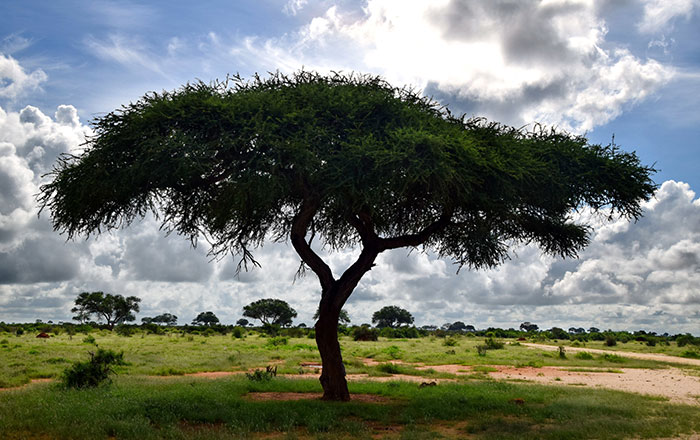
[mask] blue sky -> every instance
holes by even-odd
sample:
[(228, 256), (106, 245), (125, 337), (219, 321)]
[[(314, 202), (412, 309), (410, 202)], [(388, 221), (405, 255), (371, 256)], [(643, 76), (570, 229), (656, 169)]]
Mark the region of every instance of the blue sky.
[[(429, 254), (396, 252), (383, 256), (376, 270), (362, 282), (346, 307), (354, 322), (368, 322), (372, 311), (394, 303), (413, 311), (419, 324), (439, 324), (459, 320), (481, 327), (492, 325), (511, 327), (527, 320), (548, 328), (553, 325), (700, 332), (700, 205), (694, 192), (700, 185), (700, 27), (700, 0), (497, 1), (445, 0), (430, 2), (387, 0), (348, 1), (293, 0), (245, 2), (210, 1), (203, 7), (192, 2), (62, 1), (1, 2), (0, 30), (0, 320), (68, 319), (72, 300), (82, 290), (101, 290), (144, 297), (142, 316), (166, 312), (178, 314), (184, 323), (203, 310), (214, 310), (226, 323), (240, 318), (242, 306), (261, 297), (282, 297), (300, 310), (300, 320), (309, 324), (319, 295), (315, 279), (290, 283), (298, 260), (288, 245), (269, 245), (258, 251), (264, 269), (232, 279), (231, 260), (209, 263), (204, 246), (194, 249), (177, 237), (163, 237), (150, 217), (126, 230), (95, 239), (67, 243), (50, 230), (46, 216), (37, 219), (33, 196), (58, 153), (76, 150), (89, 128), (90, 119), (141, 97), (146, 91), (172, 89), (197, 78), (207, 82), (233, 72), (245, 76), (277, 70), (352, 70), (380, 74), (395, 85), (411, 85), (449, 106), (454, 112), (487, 117), (518, 126), (539, 122), (587, 135), (591, 142), (607, 144), (613, 138), (623, 149), (636, 150), (644, 163), (657, 166), (658, 196), (646, 206), (645, 218), (637, 224), (592, 222), (597, 225), (590, 248), (578, 260), (564, 261), (542, 256), (534, 247), (517, 248), (517, 257), (496, 270), (455, 274), (452, 265)], [(328, 255), (336, 272), (351, 262), (353, 252)], [(265, 267), (279, 268), (279, 274), (272, 277)]]

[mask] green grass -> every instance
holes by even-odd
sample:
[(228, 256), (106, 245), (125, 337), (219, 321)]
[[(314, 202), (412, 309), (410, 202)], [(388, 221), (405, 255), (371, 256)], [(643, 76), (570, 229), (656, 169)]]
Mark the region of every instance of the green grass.
[(350, 384), (351, 393), (369, 393), (391, 398), (389, 403), (374, 404), (355, 402), (337, 403), (314, 400), (290, 401), (249, 401), (244, 398), (246, 393), (260, 391), (321, 392), (317, 380), (288, 380), (277, 378), (269, 382), (251, 382), (239, 376), (231, 379), (209, 380), (188, 377), (163, 380), (133, 376), (118, 376), (111, 386), (81, 391), (64, 390), (55, 385), (43, 384), (0, 393), (0, 438), (9, 440), (23, 438), (87, 439), (160, 439), (251, 438), (278, 433), (280, 438), (370, 438), (374, 432), (397, 433), (383, 438), (449, 438), (469, 435), (479, 439), (531, 439), (640, 438), (669, 437), (700, 431), (700, 421), (696, 407), (673, 405), (651, 398), (612, 391), (516, 384), (492, 381), (471, 381), (466, 384), (446, 384), (420, 389), (417, 384), (402, 382)]
[[(108, 331), (96, 331), (90, 333), (98, 346), (82, 343), (87, 335), (79, 334), (70, 338), (66, 333), (46, 340), (35, 338), (33, 334), (27, 334), (19, 337), (7, 334), (0, 335), (0, 339), (7, 342), (0, 345), (0, 388), (27, 384), (32, 378), (58, 377), (65, 368), (73, 362), (87, 358), (87, 352), (101, 348), (124, 351), (127, 365), (118, 368), (122, 375), (178, 375), (202, 371), (245, 371), (275, 363), (280, 374), (292, 374), (300, 372), (300, 363), (321, 362), (313, 338), (268, 338), (252, 334), (240, 339), (218, 335), (211, 336), (170, 334), (162, 335), (144, 335), (139, 333), (131, 337), (118, 336)], [(507, 365), (512, 366), (550, 366), (605, 368), (664, 368), (664, 363), (626, 358), (611, 354), (586, 356), (575, 355), (562, 359), (556, 353), (510, 344), (499, 350), (487, 350), (484, 356), (478, 356), (476, 346), (485, 344), (483, 338), (452, 336), (456, 344), (446, 349), (443, 338), (399, 339), (384, 339), (374, 342), (357, 342), (348, 337), (340, 337), (347, 373), (382, 374), (376, 367), (365, 366), (363, 359), (370, 358), (380, 363), (397, 360), (407, 364), (421, 363), (427, 365), (455, 364), (469, 366)], [(415, 370), (409, 365), (401, 365), (402, 374), (422, 375), (428, 377), (436, 377), (431, 371)]]

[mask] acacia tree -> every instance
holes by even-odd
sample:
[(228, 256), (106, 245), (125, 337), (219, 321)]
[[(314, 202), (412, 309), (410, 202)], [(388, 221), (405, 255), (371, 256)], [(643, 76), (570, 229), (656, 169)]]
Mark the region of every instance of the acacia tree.
[(133, 312), (138, 312), (141, 299), (135, 296), (125, 297), (121, 295), (106, 294), (100, 291), (95, 292), (83, 292), (79, 294), (75, 301), (76, 307), (72, 308), (71, 312), (76, 313), (75, 319), (80, 320), (81, 323), (92, 315), (97, 315), (98, 319), (103, 319), (111, 330), (117, 324), (136, 320)]
[(204, 312), (200, 312), (192, 321), (192, 325), (204, 325), (209, 326), (217, 324), (220, 322), (218, 317), (211, 311)]
[[(321, 380), (325, 399), (349, 400), (337, 331), (339, 313), (364, 274), (372, 268), (380, 252), (403, 247), (419, 247), (470, 268), (493, 267), (505, 259), (512, 244), (537, 243), (545, 253), (573, 257), (588, 243), (589, 228), (571, 215), (584, 206), (633, 219), (641, 215), (641, 202), (653, 195), (652, 168), (642, 166), (636, 156), (611, 146), (589, 145), (584, 137), (538, 128), (532, 131), (452, 115), (447, 109), (409, 89), (399, 89), (374, 76), (335, 74), (327, 76), (303, 71), (291, 76), (278, 74), (246, 81), (236, 76), (224, 82), (188, 84), (173, 92), (153, 93), (93, 121), (94, 133), (81, 155), (62, 155), (50, 176), (51, 181), (42, 186), (41, 207), (50, 210), (54, 229), (73, 237), (122, 227), (152, 211), (159, 215), (166, 230), (180, 232), (195, 242), (203, 232), (212, 243), (214, 256), (229, 252), (240, 256), (239, 269), (258, 264), (250, 251), (268, 240), (290, 241), (301, 258), (300, 275), (309, 267), (317, 276), (321, 286), (320, 312), (315, 334), (323, 365)], [(337, 277), (311, 243), (318, 236), (328, 250), (361, 247), (358, 259)]]
[(386, 306), (372, 314), (372, 323), (381, 328), (384, 327), (397, 327), (403, 324), (413, 324), (414, 319), (410, 312), (397, 306)]
[(291, 326), (293, 318), (297, 317), (297, 312), (285, 301), (277, 299), (260, 299), (249, 304), (244, 307), (243, 317), (244, 316), (260, 320), (263, 324), (268, 325)]

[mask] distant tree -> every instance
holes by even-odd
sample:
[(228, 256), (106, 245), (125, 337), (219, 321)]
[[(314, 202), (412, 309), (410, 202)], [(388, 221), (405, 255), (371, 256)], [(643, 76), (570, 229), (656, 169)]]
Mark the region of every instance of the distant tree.
[(457, 321), (453, 323), (448, 327), (448, 330), (455, 331), (461, 331), (466, 330), (466, 326), (467, 327), (465, 323), (461, 321)]
[(121, 295), (106, 294), (100, 291), (95, 292), (83, 292), (79, 294), (75, 301), (76, 307), (72, 308), (70, 312), (77, 313), (77, 317), (88, 317), (95, 314), (99, 320), (104, 320), (107, 326), (111, 329), (117, 324), (134, 321), (135, 317), (134, 313), (139, 311), (139, 303), (141, 299), (135, 296), (125, 297)]
[(397, 327), (403, 324), (411, 324), (415, 321), (413, 317), (408, 311), (397, 306), (386, 306), (375, 312), (372, 316), (372, 323), (381, 328), (384, 327)]
[(440, 329), (445, 331), (449, 329), (452, 324), (451, 322), (448, 322), (441, 325)]
[(570, 327), (568, 330), (569, 333), (574, 334), (582, 334), (586, 332), (584, 328), (580, 328)]
[[(339, 324), (345, 325), (349, 325), (351, 322), (351, 320), (348, 314), (345, 310), (341, 309), (338, 320)], [(312, 319), (316, 320), (319, 318), (320, 314), (320, 308), (317, 308), (316, 312), (315, 313), (312, 318)]]
[[(537, 126), (531, 130), (451, 114), (443, 105), (410, 88), (396, 87), (376, 76), (338, 73), (327, 75), (303, 71), (293, 75), (274, 74), (246, 81), (236, 76), (225, 82), (188, 84), (173, 92), (154, 93), (93, 120), (94, 132), (80, 154), (63, 154), (41, 188), (40, 208), (50, 210), (54, 229), (73, 237), (119, 228), (155, 211), (163, 221), (163, 228), (188, 236), (194, 243), (204, 230), (212, 244), (212, 254), (234, 253), (241, 256), (239, 268), (257, 264), (250, 250), (263, 245), (268, 237), (290, 241), (302, 261), (299, 274), (310, 268), (320, 280), (320, 316), (314, 331), (323, 366), (320, 378), (326, 400), (350, 400), (338, 336), (339, 313), (364, 275), (374, 267), (379, 254), (398, 248), (420, 248), (453, 260), (461, 268), (494, 268), (508, 257), (509, 250), (521, 243), (537, 244), (547, 254), (573, 258), (588, 242), (591, 229), (583, 217), (570, 215), (573, 210), (589, 207), (594, 211), (605, 209), (606, 215), (637, 219), (656, 187), (650, 177), (654, 168), (642, 166), (636, 154), (621, 151), (615, 146), (592, 145), (583, 137)], [(357, 259), (340, 275), (312, 243), (315, 237), (323, 241), (326, 250), (357, 249)]]
[(552, 327), (549, 331), (553, 339), (568, 339), (570, 338), (569, 334), (562, 329), (563, 328), (556, 327)]
[(141, 320), (142, 324), (152, 324), (154, 319), (153, 317), (142, 317)]
[(436, 325), (432, 324), (428, 325), (425, 325), (420, 328), (423, 330), (430, 331), (434, 331), (438, 329), (438, 328)]
[(600, 329), (599, 329), (595, 327), (590, 327), (588, 330), (589, 333), (600, 333)]
[(539, 329), (538, 325), (530, 323), (531, 322), (524, 322), (520, 324), (520, 330), (528, 332), (534, 332), (538, 330)]
[(209, 326), (220, 323), (218, 317), (211, 311), (205, 311), (207, 312), (202, 312), (198, 314), (196, 318), (192, 320), (192, 325), (204, 325)]
[(465, 329), (465, 331), (470, 332), (475, 332), (476, 330), (474, 326), (472, 325), (467, 325)]
[(175, 315), (168, 313), (163, 313), (152, 318), (152, 322), (158, 324), (163, 324), (167, 326), (171, 326), (176, 324), (178, 319), (179, 318)]
[(246, 319), (244, 318), (240, 318), (236, 323), (236, 325), (243, 327), (244, 327), (248, 326), (250, 322)]
[(243, 316), (259, 320), (266, 325), (278, 325), (284, 327), (292, 325), (292, 319), (296, 317), (297, 313), (294, 309), (290, 307), (288, 303), (279, 299), (262, 299), (253, 302), (244, 307), (243, 312)]

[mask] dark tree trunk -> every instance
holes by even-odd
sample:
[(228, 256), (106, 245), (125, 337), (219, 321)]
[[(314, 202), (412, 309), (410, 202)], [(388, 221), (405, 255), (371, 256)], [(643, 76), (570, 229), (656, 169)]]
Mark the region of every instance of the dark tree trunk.
[(321, 310), (319, 319), (315, 326), (316, 341), (322, 360), (322, 371), (320, 379), (323, 390), (323, 400), (346, 401), (350, 400), (350, 396), (345, 375), (346, 375), (337, 334), (339, 310), (337, 314), (327, 313), (325, 317)]

